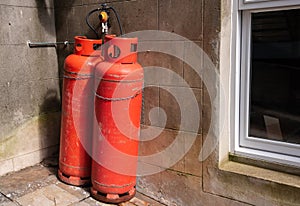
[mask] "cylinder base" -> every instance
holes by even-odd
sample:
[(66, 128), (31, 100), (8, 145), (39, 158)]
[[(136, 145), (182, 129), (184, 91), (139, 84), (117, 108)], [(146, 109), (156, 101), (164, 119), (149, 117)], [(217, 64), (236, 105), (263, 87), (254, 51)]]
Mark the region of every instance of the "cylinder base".
[(58, 177), (62, 182), (75, 186), (84, 186), (89, 185), (91, 181), (90, 182), (90, 177), (83, 178), (79, 177), (66, 175), (59, 170), (58, 171)]
[(116, 204), (128, 201), (134, 197), (136, 193), (136, 190), (134, 186), (130, 191), (129, 191), (125, 193), (121, 194), (108, 194), (102, 193), (96, 190), (92, 187), (91, 188), (91, 196), (95, 199), (102, 202), (107, 203), (111, 203)]

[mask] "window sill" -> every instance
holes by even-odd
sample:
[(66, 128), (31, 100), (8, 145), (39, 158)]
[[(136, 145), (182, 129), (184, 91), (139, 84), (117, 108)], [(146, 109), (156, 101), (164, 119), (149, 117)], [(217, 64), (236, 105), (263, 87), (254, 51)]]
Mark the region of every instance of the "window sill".
[(272, 170), (246, 164), (232, 161), (228, 161), (223, 163), (219, 166), (219, 169), (228, 172), (230, 172), (250, 177), (252, 177), (271, 182), (281, 184), (292, 187), (300, 189), (300, 176), (294, 175)]

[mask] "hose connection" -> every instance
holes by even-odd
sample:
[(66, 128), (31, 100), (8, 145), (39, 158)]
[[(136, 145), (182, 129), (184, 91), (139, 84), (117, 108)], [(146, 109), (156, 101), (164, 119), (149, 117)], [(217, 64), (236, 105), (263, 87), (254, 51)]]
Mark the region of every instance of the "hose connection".
[[(107, 5), (108, 4), (101, 4), (101, 7), (90, 11), (87, 15), (86, 18), (86, 22), (89, 27), (95, 34), (98, 40), (99, 38), (104, 39), (105, 37), (105, 35), (107, 35), (109, 30), (111, 26), (110, 21), (110, 11), (112, 11), (116, 17), (119, 27), (120, 31), (120, 35), (123, 35), (123, 31), (119, 16), (119, 15), (116, 10), (112, 7)], [(96, 12), (98, 13), (98, 17), (101, 24), (101, 35), (99, 35), (99, 34), (96, 30), (91, 24), (89, 20), (90, 16)]]

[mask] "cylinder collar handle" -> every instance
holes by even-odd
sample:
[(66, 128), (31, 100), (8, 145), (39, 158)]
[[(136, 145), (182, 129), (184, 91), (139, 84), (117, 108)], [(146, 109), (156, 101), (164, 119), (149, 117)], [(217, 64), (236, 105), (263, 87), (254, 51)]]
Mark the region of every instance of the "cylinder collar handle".
[(105, 43), (106, 44), (104, 50), (104, 57), (106, 61), (112, 62), (116, 62), (126, 64), (134, 63), (137, 62), (137, 49), (138, 39), (136, 38), (128, 38), (116, 37)]
[(76, 55), (89, 56), (101, 56), (100, 46), (102, 45), (102, 40), (94, 39), (89, 39), (85, 36), (75, 36), (74, 52)]

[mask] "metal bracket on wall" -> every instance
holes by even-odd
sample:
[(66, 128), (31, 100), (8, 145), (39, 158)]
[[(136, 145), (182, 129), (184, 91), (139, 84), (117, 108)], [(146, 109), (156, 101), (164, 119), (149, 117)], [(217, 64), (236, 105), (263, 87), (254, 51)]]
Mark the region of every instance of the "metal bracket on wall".
[(63, 42), (32, 42), (29, 40), (28, 39), (27, 44), (30, 48), (41, 47), (55, 47), (60, 44), (64, 44), (62, 45), (66, 46), (70, 44), (74, 44), (74, 42), (65, 41)]

